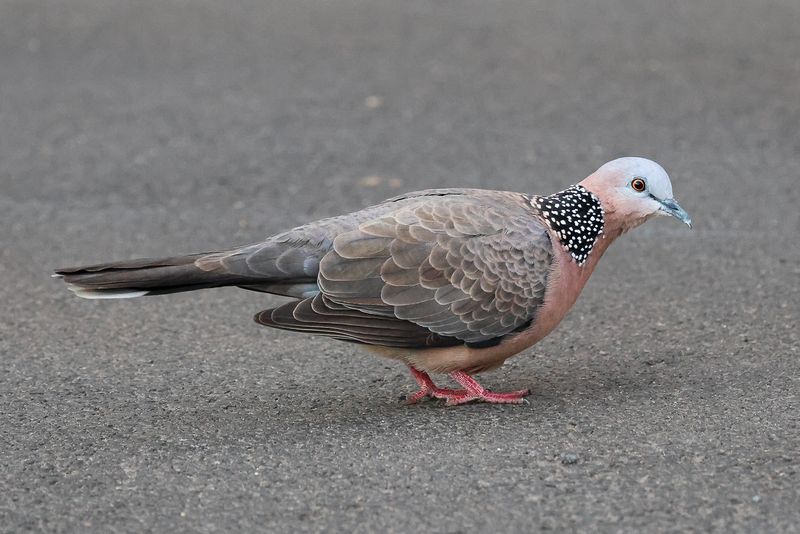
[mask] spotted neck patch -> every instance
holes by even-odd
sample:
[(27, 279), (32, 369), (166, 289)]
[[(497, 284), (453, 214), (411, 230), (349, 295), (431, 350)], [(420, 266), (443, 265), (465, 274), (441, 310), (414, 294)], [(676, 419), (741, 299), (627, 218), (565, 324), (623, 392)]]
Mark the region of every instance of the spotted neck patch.
[(561, 192), (545, 197), (532, 197), (530, 202), (532, 207), (537, 210), (550, 230), (557, 236), (560, 243), (570, 254), (579, 265), (583, 265), (589, 256), (593, 247), (603, 230), (604, 222), (604, 213), (598, 197), (580, 185), (574, 185)]

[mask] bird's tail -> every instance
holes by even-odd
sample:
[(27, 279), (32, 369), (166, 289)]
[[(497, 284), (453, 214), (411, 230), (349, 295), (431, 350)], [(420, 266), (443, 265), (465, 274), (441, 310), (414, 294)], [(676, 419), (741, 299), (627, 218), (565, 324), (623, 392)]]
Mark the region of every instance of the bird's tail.
[(240, 284), (252, 282), (252, 278), (224, 271), (216, 261), (203, 261), (218, 256), (215, 252), (155, 259), (140, 259), (69, 268), (57, 269), (53, 276), (61, 278), (67, 283), (69, 289), (78, 296), (91, 299), (130, 298), (148, 295), (155, 295)]

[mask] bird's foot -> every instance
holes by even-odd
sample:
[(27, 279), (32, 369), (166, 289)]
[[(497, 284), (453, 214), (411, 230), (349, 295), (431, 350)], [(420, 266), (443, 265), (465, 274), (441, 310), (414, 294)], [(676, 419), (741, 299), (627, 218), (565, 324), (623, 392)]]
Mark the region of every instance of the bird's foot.
[(529, 389), (508, 392), (496, 393), (486, 390), (483, 394), (477, 395), (464, 390), (453, 390), (461, 393), (446, 398), (446, 406), (453, 406), (468, 403), (474, 401), (479, 401), (487, 403), (500, 404), (528, 404), (528, 400), (523, 398), (531, 393)]
[(415, 404), (423, 399), (428, 397), (447, 400), (447, 404), (459, 404), (466, 401), (451, 403), (451, 399), (458, 399), (465, 398), (471, 395), (467, 391), (459, 389), (451, 389), (434, 387), (433, 389), (422, 388), (413, 394), (407, 397), (406, 402), (408, 404)]
[(431, 397), (446, 400), (446, 405), (451, 406), (463, 404), (474, 401), (501, 404), (517, 404), (528, 403), (524, 397), (530, 394), (529, 389), (498, 393), (492, 392), (482, 386), (465, 372), (461, 371), (450, 373), (451, 377), (464, 387), (464, 389), (450, 389), (437, 387), (428, 374), (409, 365), (412, 374), (420, 386), (420, 390), (411, 395), (407, 399), (407, 404), (414, 404), (427, 397)]
[(504, 404), (522, 404), (528, 402), (523, 398), (531, 393), (529, 389), (498, 393), (492, 392), (482, 386), (473, 378), (463, 371), (456, 371), (449, 374), (452, 378), (464, 387), (465, 395), (461, 395), (448, 398), (446, 404), (449, 405), (457, 405), (462, 404), (476, 400), (489, 403)]

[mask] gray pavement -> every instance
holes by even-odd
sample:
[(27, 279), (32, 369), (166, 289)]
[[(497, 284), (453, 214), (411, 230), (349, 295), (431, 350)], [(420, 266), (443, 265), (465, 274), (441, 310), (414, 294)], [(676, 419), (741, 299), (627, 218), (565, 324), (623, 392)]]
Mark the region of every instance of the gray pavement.
[[(664, 2), (342, 0), (240, 1), (6, 0), (0, 11), (0, 531), (161, 532), (418, 531), (797, 532), (800, 528), (800, 29), (800, 4), (796, 0)], [(75, 299), (48, 275), (52, 268), (76, 263), (209, 250), (252, 241), (312, 218), (353, 210), (407, 190), (439, 186), (472, 186), (545, 193), (575, 182), (607, 160), (623, 154), (649, 156), (668, 167), (678, 198), (697, 222), (693, 232), (670, 220), (653, 221), (612, 246), (572, 313), (552, 336), (481, 380), (494, 389), (533, 387), (528, 407), (473, 405), (451, 409), (434, 402), (408, 408), (398, 400), (413, 389), (404, 369), (347, 345), (258, 328), (250, 317), (279, 299), (229, 288), (116, 303)]]

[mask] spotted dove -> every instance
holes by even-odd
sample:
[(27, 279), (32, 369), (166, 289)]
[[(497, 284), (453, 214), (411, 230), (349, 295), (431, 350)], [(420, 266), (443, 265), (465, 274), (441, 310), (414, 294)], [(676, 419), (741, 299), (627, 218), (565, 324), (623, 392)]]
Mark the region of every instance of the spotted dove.
[[(669, 176), (656, 162), (630, 157), (610, 161), (578, 184), (548, 196), (475, 189), (433, 189), (402, 195), (354, 213), (313, 222), (270, 237), (259, 243), (228, 250), (155, 259), (141, 259), (56, 270), (56, 276), (62, 277), (76, 295), (87, 298), (126, 298), (230, 286), (291, 297), (288, 303), (257, 313), (255, 322), (270, 327), (324, 336), (359, 344), (377, 354), (404, 362), (421, 388), (407, 399), (411, 404), (426, 397), (441, 398), (451, 405), (477, 400), (493, 403), (521, 403), (528, 390), (500, 393), (486, 390), (471, 375), (496, 368), (507, 359), (549, 335), (571, 308), (605, 250), (620, 235), (659, 213), (674, 216), (691, 227), (689, 215), (674, 201)], [(448, 373), (462, 388), (448, 389), (435, 386), (428, 373)]]

